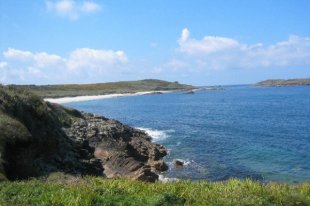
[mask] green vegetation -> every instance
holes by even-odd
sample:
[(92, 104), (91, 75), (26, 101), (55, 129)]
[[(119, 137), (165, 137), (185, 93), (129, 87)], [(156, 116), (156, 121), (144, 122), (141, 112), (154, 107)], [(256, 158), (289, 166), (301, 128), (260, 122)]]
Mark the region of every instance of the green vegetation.
[[(41, 98), (37, 96), (25, 89), (18, 89), (14, 87), (0, 86), (0, 181), (6, 179), (22, 179), (30, 177), (40, 176), (45, 174), (50, 163), (45, 163), (50, 161), (50, 156), (59, 153), (60, 147), (66, 147), (67, 142), (63, 142), (62, 127), (69, 124), (72, 119), (79, 114), (76, 110), (72, 110), (56, 105), (44, 102)], [(52, 168), (48, 170), (54, 170)]]
[(6, 180), (6, 177), (3, 165), (4, 161), (2, 157), (5, 151), (5, 148), (7, 144), (13, 144), (17, 141), (25, 141), (31, 136), (29, 132), (25, 126), (18, 121), (12, 118), (7, 115), (0, 113), (0, 181), (2, 180)]
[(33, 180), (18, 182), (4, 182), (0, 183), (0, 205), (49, 205), (47, 206), (57, 205), (135, 205), (237, 205), (310, 205), (310, 183), (306, 183), (298, 185), (293, 185), (270, 183), (266, 185), (250, 180), (241, 180), (233, 179), (223, 182), (216, 182), (200, 181), (196, 182), (190, 181), (184, 181), (168, 183), (157, 182), (155, 183), (147, 183), (138, 181), (124, 180), (110, 180), (92, 177), (77, 178), (70, 180), (69, 176), (63, 179), (60, 177), (58, 182), (52, 181)]
[(25, 88), (30, 90), (34, 93), (42, 97), (56, 97), (73, 96), (94, 95), (98, 95), (118, 93), (132, 93), (146, 91), (161, 91), (192, 89), (195, 87), (189, 85), (181, 84), (177, 82), (170, 82), (161, 80), (151, 79), (145, 79), (147, 80), (131, 81), (125, 81), (105, 83), (89, 84), (78, 84), (56, 85), (44, 85), (40, 86), (32, 85), (11, 85), (14, 87), (21, 88)]
[[(32, 104), (36, 105), (35, 97), (26, 91), (24, 90), (18, 90), (13, 88), (0, 86), (0, 180), (6, 179), (6, 177), (3, 165), (7, 162), (3, 159), (5, 156), (6, 146), (14, 144), (18, 142), (24, 142), (30, 139), (31, 135), (29, 131), (21, 121), (11, 116), (16, 116), (22, 119), (24, 110), (29, 108), (23, 108), (25, 101)], [(33, 100), (29, 102), (29, 99), (31, 99), (34, 98)], [(25, 117), (26, 117), (27, 113), (24, 113)], [(40, 107), (36, 108), (40, 110)]]

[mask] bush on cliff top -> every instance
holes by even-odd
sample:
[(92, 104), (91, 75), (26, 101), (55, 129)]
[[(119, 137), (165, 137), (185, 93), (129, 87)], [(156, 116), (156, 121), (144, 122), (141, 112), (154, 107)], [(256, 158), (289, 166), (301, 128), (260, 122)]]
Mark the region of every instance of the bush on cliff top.
[(47, 103), (37, 96), (25, 89), (18, 89), (13, 87), (3, 86), (0, 85), (0, 181), (7, 178), (12, 179), (26, 178), (36, 176), (40, 176), (46, 172), (47, 162), (51, 162), (50, 157), (60, 152), (60, 146), (65, 147), (62, 129), (76, 114), (69, 109)]

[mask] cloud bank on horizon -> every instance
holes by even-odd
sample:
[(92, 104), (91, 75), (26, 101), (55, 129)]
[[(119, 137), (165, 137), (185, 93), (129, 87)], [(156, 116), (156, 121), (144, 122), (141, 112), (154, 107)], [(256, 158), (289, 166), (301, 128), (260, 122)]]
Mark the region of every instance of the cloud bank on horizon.
[[(189, 29), (184, 28), (177, 42), (179, 47), (175, 49), (170, 60), (159, 65), (155, 65), (147, 74), (162, 73), (189, 73), (193, 72), (204, 73), (213, 70), (221, 70), (282, 67), (293, 66), (310, 66), (310, 38), (293, 35), (289, 36), (287, 40), (281, 41), (274, 44), (265, 46), (261, 43), (253, 44), (247, 44), (228, 37), (210, 36), (205, 36), (201, 39), (197, 39), (191, 38)], [(93, 81), (101, 81), (97, 77), (104, 76), (108, 80), (106, 77), (122, 75), (126, 70), (125, 68), (131, 64), (131, 68), (139, 68), (133, 72), (138, 74), (140, 66), (130, 62), (125, 52), (120, 50), (116, 51), (104, 49), (78, 48), (70, 52), (68, 56), (61, 56), (57, 54), (50, 54), (44, 51), (35, 53), (35, 52), (21, 50), (13, 48), (9, 48), (2, 53), (4, 61), (0, 61), (0, 72), (1, 76), (0, 81), (6, 83), (18, 82), (25, 83), (39, 82), (40, 83), (49, 82), (53, 83), (70, 82), (77, 79), (85, 79), (90, 82)]]
[(274, 44), (265, 46), (261, 43), (251, 44), (242, 43), (237, 40), (228, 37), (210, 36), (205, 36), (200, 40), (194, 39), (190, 37), (190, 32), (186, 27), (182, 32), (181, 36), (178, 41), (179, 45), (178, 52), (184, 56), (179, 62), (178, 68), (182, 65), (181, 61), (184, 61), (184, 66), (188, 65), (204, 69), (231, 69), (238, 68), (240, 69), (266, 67), (275, 67), (298, 66), (310, 65), (310, 38), (306, 37), (301, 37), (294, 35), (290, 35), (288, 39)]
[(11, 80), (27, 83), (35, 82), (39, 82), (42, 84), (45, 82), (68, 82), (68, 80), (80, 79), (84, 78), (90, 80), (98, 76), (104, 75), (108, 75), (116, 69), (121, 68), (121, 66), (127, 64), (127, 57), (124, 51), (100, 50), (85, 48), (79, 48), (69, 53), (68, 57), (63, 57), (56, 54), (49, 54), (45, 52), (40, 52), (36, 53), (10, 48), (8, 50), (3, 52), (3, 56), (6, 61), (0, 62), (0, 72), (1, 76), (0, 81), (5, 82), (11, 82)]

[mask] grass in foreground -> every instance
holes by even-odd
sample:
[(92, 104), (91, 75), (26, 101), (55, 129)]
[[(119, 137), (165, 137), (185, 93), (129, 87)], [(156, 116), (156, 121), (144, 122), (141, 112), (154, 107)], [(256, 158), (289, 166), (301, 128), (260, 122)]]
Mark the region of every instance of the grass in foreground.
[(294, 185), (270, 183), (266, 185), (250, 180), (241, 180), (233, 179), (223, 182), (216, 182), (200, 181), (198, 182), (184, 181), (169, 183), (146, 183), (138, 181), (122, 180), (106, 180), (101, 178), (89, 177), (81, 179), (74, 179), (66, 183), (61, 182), (47, 182), (36, 180), (17, 182), (4, 182), (0, 183), (0, 205), (86, 205), (162, 205), (160, 206), (169, 205), (310, 205), (310, 183), (306, 183)]

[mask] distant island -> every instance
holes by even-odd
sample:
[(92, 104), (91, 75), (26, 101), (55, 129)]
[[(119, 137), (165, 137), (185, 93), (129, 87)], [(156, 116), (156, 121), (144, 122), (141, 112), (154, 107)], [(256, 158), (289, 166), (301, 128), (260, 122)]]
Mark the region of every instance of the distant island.
[(172, 82), (162, 80), (152, 79), (143, 79), (145, 80), (131, 81), (124, 81), (103, 83), (87, 84), (70, 84), (48, 85), (10, 85), (11, 87), (18, 88), (26, 89), (41, 97), (46, 98), (72, 97), (77, 96), (97, 95), (118, 94), (133, 93), (151, 91), (157, 92), (162, 91), (187, 90), (198, 88), (193, 86), (185, 84), (180, 84), (178, 81)]
[(272, 79), (259, 82), (254, 85), (256, 86), (268, 86), (272, 87), (272, 86), (276, 87), (289, 86), (295, 86), (310, 85), (310, 78), (306, 78), (302, 79), (289, 79), (285, 80), (281, 79)]

